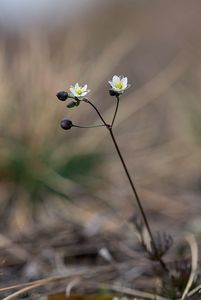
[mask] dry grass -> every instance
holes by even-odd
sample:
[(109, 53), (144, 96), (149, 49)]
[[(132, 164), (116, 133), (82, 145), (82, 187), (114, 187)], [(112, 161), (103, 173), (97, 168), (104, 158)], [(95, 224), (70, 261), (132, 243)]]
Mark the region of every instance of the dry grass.
[[(51, 32), (33, 32), (23, 37), (3, 36), (0, 42), (0, 174), (0, 194), (2, 229), (6, 223), (8, 232), (26, 231), (31, 228), (31, 220), (30, 193), (19, 183), (13, 180), (2, 167), (3, 163), (14, 157), (19, 152), (28, 156), (28, 169), (39, 176), (39, 180), (52, 189), (68, 195), (75, 199), (73, 203), (62, 201), (60, 196), (50, 193), (43, 193), (44, 202), (39, 202), (34, 225), (38, 228), (50, 227), (66, 219), (80, 223), (89, 231), (96, 225), (97, 231), (108, 229), (112, 231), (118, 230), (123, 223), (135, 210), (128, 185), (108, 137), (105, 129), (83, 130), (74, 129), (67, 133), (60, 130), (59, 123), (62, 116), (67, 116), (77, 123), (86, 124), (96, 123), (97, 119), (93, 112), (83, 104), (76, 110), (65, 110), (65, 105), (56, 101), (55, 95), (58, 90), (66, 89), (74, 82), (88, 83), (92, 90), (91, 97), (101, 109), (106, 119), (110, 120), (114, 106), (113, 99), (108, 95), (107, 82), (114, 73), (128, 75), (132, 87), (122, 99), (115, 129), (120, 146), (125, 156), (154, 229), (168, 230), (176, 236), (187, 230), (195, 231), (200, 239), (200, 201), (201, 186), (200, 179), (201, 145), (201, 113), (200, 88), (201, 84), (200, 59), (200, 2), (195, 2), (192, 6), (186, 1), (161, 5), (159, 1), (155, 1), (153, 6), (127, 3), (114, 8), (112, 0), (110, 5), (105, 2), (94, 11), (73, 24), (68, 24)], [(70, 178), (64, 179), (53, 168), (75, 155), (92, 153), (97, 151), (107, 153), (105, 161), (99, 168), (99, 181), (90, 176), (91, 189)]]
[[(168, 203), (164, 213), (171, 218), (178, 215), (185, 218), (189, 211), (184, 208), (192, 201), (192, 196), (196, 199), (199, 195), (199, 162), (201, 161), (199, 139), (194, 133), (192, 124), (193, 112), (201, 110), (199, 98), (200, 90), (199, 51), (200, 45), (198, 39), (198, 12), (201, 5), (192, 8), (191, 15), (187, 17), (188, 3), (184, 1), (181, 15), (179, 15), (179, 6), (171, 4), (168, 10), (160, 6), (160, 18), (153, 21), (151, 17), (158, 13), (152, 8), (129, 4), (116, 11), (116, 19), (121, 18), (121, 23), (113, 20), (113, 6), (100, 5), (99, 14), (93, 12), (94, 17), (90, 18), (91, 12), (88, 13), (87, 21), (82, 17), (78, 23), (48, 34), (34, 32), (24, 37), (5, 36), (1, 41), (0, 54), (0, 94), (1, 108), (0, 112), (1, 126), (1, 162), (9, 157), (21, 145), (37, 159), (33, 162), (55, 190), (75, 192), (73, 191), (80, 188), (70, 180), (64, 180), (52, 172), (52, 167), (66, 156), (100, 149), (112, 154), (111, 146), (104, 130), (74, 130), (67, 134), (59, 130), (60, 119), (67, 115), (77, 123), (86, 124), (97, 122), (96, 117), (84, 104), (77, 110), (65, 111), (64, 105), (55, 101), (55, 94), (57, 90), (68, 88), (70, 84), (77, 81), (88, 82), (92, 90), (91, 97), (104, 112), (104, 116), (109, 120), (113, 109), (113, 100), (108, 97), (106, 83), (112, 74), (120, 72), (128, 74), (132, 87), (122, 100), (116, 124), (116, 130), (121, 147), (134, 174), (138, 188), (144, 199), (145, 206), (154, 211), (161, 210), (160, 202)], [(117, 210), (123, 209), (122, 213), (126, 216), (132, 205), (126, 179), (122, 176), (121, 167), (115, 156), (110, 156), (102, 170), (107, 169), (107, 177), (110, 181), (110, 186), (106, 182), (102, 182), (109, 192), (109, 200), (102, 190), (97, 190), (96, 196), (100, 197), (104, 203), (109, 201)], [(26, 203), (27, 193), (20, 190), (17, 202), (20, 208), (14, 204), (14, 216), (18, 210), (21, 216), (12, 219), (22, 220), (27, 213)], [(1, 184), (1, 205), (5, 208), (4, 200), (9, 198), (13, 181)], [(172, 18), (170, 33), (174, 23), (176, 29), (173, 36), (168, 35), (168, 15)], [(194, 216), (199, 206), (195, 199), (195, 205), (191, 205), (190, 216)], [(47, 164), (37, 160), (38, 155), (49, 155)], [(184, 35), (186, 20), (191, 17), (191, 27)], [(113, 39), (107, 31), (104, 36), (103, 15), (105, 28), (110, 28)], [(173, 9), (180, 17), (179, 21), (172, 13)], [(82, 209), (87, 209), (90, 204), (82, 205)], [(99, 32), (101, 39), (97, 39), (97, 32)], [(198, 117), (196, 128), (200, 126)], [(162, 23), (160, 30), (155, 30)], [(166, 38), (164, 43), (164, 33)]]

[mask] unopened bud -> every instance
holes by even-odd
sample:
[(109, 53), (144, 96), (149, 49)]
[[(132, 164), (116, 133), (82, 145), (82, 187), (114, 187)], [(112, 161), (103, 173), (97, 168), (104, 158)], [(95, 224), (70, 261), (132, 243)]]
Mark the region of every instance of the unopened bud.
[(63, 119), (60, 123), (61, 128), (65, 130), (67, 130), (71, 129), (71, 128), (73, 125), (72, 121), (68, 119)]
[(68, 97), (68, 93), (64, 91), (61, 91), (56, 94), (57, 98), (61, 101), (65, 101)]

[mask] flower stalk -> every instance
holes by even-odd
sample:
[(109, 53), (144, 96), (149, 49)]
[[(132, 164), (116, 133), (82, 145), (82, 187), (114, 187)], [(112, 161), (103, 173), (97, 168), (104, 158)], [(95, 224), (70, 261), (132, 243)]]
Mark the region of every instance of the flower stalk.
[(81, 86), (77, 83), (73, 86), (70, 87), (70, 93), (64, 92), (64, 91), (57, 93), (58, 100), (64, 101), (68, 98), (73, 98), (76, 104), (71, 105), (71, 103), (66, 107), (72, 108), (79, 105), (81, 101), (90, 105), (96, 112), (100, 119), (102, 123), (101, 125), (90, 126), (86, 126), (74, 125), (71, 120), (65, 119), (61, 121), (61, 127), (68, 130), (72, 127), (85, 128), (104, 127), (108, 130), (116, 151), (118, 155), (124, 170), (129, 182), (135, 198), (137, 202), (144, 224), (149, 235), (151, 244), (153, 251), (153, 258), (159, 262), (163, 269), (167, 272), (169, 271), (165, 263), (162, 259), (153, 235), (145, 212), (131, 176), (125, 161), (119, 147), (113, 132), (113, 127), (117, 114), (119, 106), (120, 99), (118, 98), (130, 87), (127, 77), (120, 76), (114, 75), (112, 79), (109, 83), (111, 87), (109, 92), (111, 96), (116, 96), (116, 105), (113, 117), (111, 123), (109, 124), (106, 122), (96, 105), (85, 97), (90, 91), (87, 87), (87, 85)]
[(119, 105), (119, 99), (120, 101), (119, 96), (120, 95), (116, 95), (116, 99), (117, 101), (116, 102), (116, 106), (113, 118), (111, 124), (111, 129), (113, 127), (115, 119), (116, 119), (116, 117)]
[(111, 124), (107, 124), (96, 106), (90, 101), (86, 99), (83, 100), (87, 103), (90, 104), (97, 113), (103, 123), (104, 126), (108, 129), (113, 143), (120, 160), (124, 169), (125, 173), (127, 177), (136, 200), (141, 214), (146, 228), (148, 232), (155, 254), (156, 258), (159, 262), (164, 270), (169, 273), (169, 271), (166, 265), (162, 259), (158, 254), (158, 252), (156, 244), (149, 224), (148, 219), (145, 212), (140, 199), (129, 171), (126, 164), (119, 147), (113, 132), (113, 127), (114, 123), (117, 113), (119, 105), (119, 95), (116, 95), (117, 102), (113, 118)]

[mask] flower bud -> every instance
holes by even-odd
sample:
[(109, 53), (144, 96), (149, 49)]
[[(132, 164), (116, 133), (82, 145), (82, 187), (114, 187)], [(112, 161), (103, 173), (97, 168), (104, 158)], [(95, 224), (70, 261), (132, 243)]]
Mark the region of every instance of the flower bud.
[(67, 130), (71, 129), (71, 128), (73, 125), (72, 121), (68, 119), (63, 119), (60, 123), (61, 128), (65, 130)]
[(71, 108), (75, 108), (73, 107), (77, 106), (75, 101), (72, 101), (66, 105), (68, 106), (66, 107)]
[(119, 93), (111, 89), (112, 90), (109, 90), (110, 97), (111, 96), (118, 96), (119, 94)]
[(65, 101), (68, 97), (68, 93), (64, 91), (61, 91), (56, 94), (57, 98), (61, 101)]

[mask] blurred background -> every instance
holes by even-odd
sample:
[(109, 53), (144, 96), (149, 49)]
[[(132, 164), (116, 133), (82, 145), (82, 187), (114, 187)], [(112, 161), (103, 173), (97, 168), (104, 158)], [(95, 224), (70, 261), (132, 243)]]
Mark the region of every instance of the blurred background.
[(112, 118), (115, 102), (108, 94), (108, 82), (114, 74), (127, 76), (132, 87), (122, 96), (114, 131), (152, 225), (154, 229), (168, 229), (173, 235), (188, 230), (199, 234), (201, 230), (200, 210), (201, 206), (201, 54), (201, 1), (125, 0), (96, 1), (84, 0), (37, 0), (1, 0), (0, 5), (0, 205), (0, 227), (2, 236), (16, 237), (22, 234), (30, 236), (35, 231), (39, 232), (45, 228), (54, 230), (69, 221), (81, 225), (91, 234), (100, 230), (114, 230), (133, 214), (138, 212), (131, 190), (109, 136), (104, 128), (90, 129), (73, 129), (67, 132), (60, 128), (60, 120), (66, 116), (79, 125), (98, 124), (97, 115), (84, 102), (76, 109), (67, 109), (65, 103), (59, 102), (55, 96), (58, 90), (67, 90), (72, 83), (88, 84), (91, 91), (90, 96), (108, 121)]

